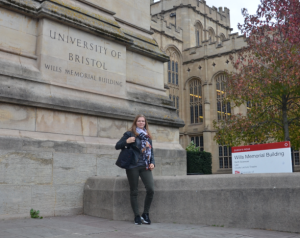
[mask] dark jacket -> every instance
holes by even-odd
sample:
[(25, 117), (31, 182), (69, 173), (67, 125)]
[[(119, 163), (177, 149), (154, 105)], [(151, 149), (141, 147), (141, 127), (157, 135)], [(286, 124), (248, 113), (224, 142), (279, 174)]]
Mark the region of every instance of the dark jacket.
[[(129, 149), (133, 151), (134, 155), (134, 159), (133, 164), (137, 164), (141, 154), (141, 141), (135, 134), (130, 131), (126, 131), (123, 136), (116, 144), (115, 149), (117, 150), (124, 149), (125, 147), (125, 146)], [(151, 152), (150, 165), (151, 163), (155, 165), (154, 154), (153, 151), (152, 140), (150, 139), (149, 138), (149, 142), (151, 145)], [(136, 137), (135, 142), (133, 143), (128, 144), (126, 141), (126, 140), (131, 137)]]

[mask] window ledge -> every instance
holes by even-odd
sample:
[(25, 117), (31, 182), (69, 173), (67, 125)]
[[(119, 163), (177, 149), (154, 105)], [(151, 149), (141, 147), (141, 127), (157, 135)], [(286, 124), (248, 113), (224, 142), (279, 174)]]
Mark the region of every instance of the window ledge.
[(203, 122), (199, 123), (190, 124), (187, 126), (196, 126), (203, 125)]
[(219, 174), (232, 174), (232, 168), (226, 169), (228, 168), (224, 169), (218, 169), (216, 173)]

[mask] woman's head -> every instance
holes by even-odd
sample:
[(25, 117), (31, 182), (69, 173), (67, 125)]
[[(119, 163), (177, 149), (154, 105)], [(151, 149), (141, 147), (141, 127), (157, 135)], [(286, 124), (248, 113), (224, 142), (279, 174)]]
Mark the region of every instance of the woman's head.
[(145, 116), (140, 114), (141, 115), (137, 115), (134, 120), (132, 125), (131, 130), (137, 137), (138, 135), (137, 131), (136, 133), (136, 128), (145, 129), (146, 129), (149, 136), (151, 139), (151, 134), (149, 128), (147, 120)]

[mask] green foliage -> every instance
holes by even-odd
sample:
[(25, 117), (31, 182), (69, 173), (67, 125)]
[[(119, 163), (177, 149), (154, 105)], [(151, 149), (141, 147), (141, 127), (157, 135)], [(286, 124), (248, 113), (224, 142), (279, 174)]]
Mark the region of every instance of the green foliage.
[(39, 216), (40, 211), (38, 209), (37, 211), (33, 209), (31, 209), (30, 212), (31, 218), (38, 219), (42, 219), (44, 218)]
[(199, 151), (199, 147), (196, 147), (196, 146), (192, 140), (189, 145), (186, 147), (186, 151), (197, 152)]
[(212, 174), (212, 157), (211, 153), (206, 152), (202, 152), (198, 150), (199, 151), (187, 151), (187, 172), (188, 174), (192, 173), (211, 174)]

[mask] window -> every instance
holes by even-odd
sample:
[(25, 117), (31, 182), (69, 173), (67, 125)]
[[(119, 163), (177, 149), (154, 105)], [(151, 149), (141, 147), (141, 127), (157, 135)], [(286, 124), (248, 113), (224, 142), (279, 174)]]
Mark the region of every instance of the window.
[(176, 100), (176, 104), (177, 114), (179, 117), (179, 97), (177, 96)]
[(176, 62), (176, 68), (175, 72), (176, 78), (176, 84), (177, 86), (179, 82), (178, 81), (178, 62)]
[(199, 23), (196, 23), (195, 28), (195, 34), (196, 46), (200, 46), (202, 42), (202, 36), (203, 28), (201, 24), (202, 23), (197, 22)]
[(220, 41), (222, 42), (226, 40), (226, 38), (224, 34), (222, 32), (220, 36)]
[(222, 75), (218, 75), (216, 79), (216, 84), (217, 102), (217, 106), (218, 120), (223, 120), (229, 118), (231, 115), (231, 107), (230, 102), (226, 102), (226, 78), (224, 74), (220, 74)]
[(190, 87), (190, 110), (191, 124), (202, 123), (203, 121), (203, 115), (202, 96), (202, 89), (201, 82), (202, 81), (194, 79), (196, 80), (191, 81), (189, 85)]
[(169, 90), (169, 97), (173, 102), (173, 104), (176, 109), (177, 114), (179, 117), (179, 112), (180, 106), (179, 108), (180, 90), (179, 92), (180, 86), (179, 87), (180, 81), (180, 76), (179, 78), (180, 70), (179, 57), (177, 52), (176, 52), (174, 48), (170, 47), (166, 52), (166, 53), (170, 58), (170, 60), (167, 67), (168, 69), (168, 81), (167, 79)]
[(219, 145), (219, 168), (221, 169), (225, 169), (232, 168), (232, 160), (231, 151), (231, 147), (227, 146)]
[(173, 103), (174, 107), (176, 107), (176, 103), (175, 96), (173, 96)]
[(252, 107), (252, 102), (251, 101), (247, 101), (247, 113), (249, 113)]
[(173, 101), (173, 105), (176, 109), (177, 114), (179, 117), (179, 96), (175, 97), (175, 96), (170, 94), (169, 97), (169, 99)]
[(200, 33), (198, 29), (196, 31), (196, 46), (199, 46), (200, 44)]
[(204, 144), (203, 135), (198, 135), (200, 136), (193, 136), (191, 137), (191, 141), (193, 141), (197, 148), (198, 146), (200, 151), (204, 151)]
[(168, 83), (171, 83), (171, 63), (169, 60), (168, 65)]
[(177, 62), (173, 60), (172, 60), (168, 62), (168, 82), (169, 84), (178, 85), (179, 81), (178, 83), (178, 62)]
[(213, 29), (211, 27), (208, 31), (208, 39), (210, 43), (215, 42), (215, 34)]
[(293, 165), (296, 166), (300, 166), (299, 155), (299, 149), (298, 151), (294, 151), (292, 148), (292, 157)]

